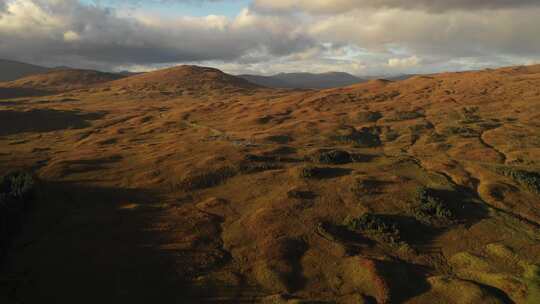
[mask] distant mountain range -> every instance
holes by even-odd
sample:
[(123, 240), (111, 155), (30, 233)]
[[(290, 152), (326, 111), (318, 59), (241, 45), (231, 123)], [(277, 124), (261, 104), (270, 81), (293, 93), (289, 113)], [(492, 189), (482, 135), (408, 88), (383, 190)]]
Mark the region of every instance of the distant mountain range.
[[(255, 75), (247, 74), (236, 76), (252, 83), (261, 86), (273, 88), (287, 88), (310, 89), (323, 89), (347, 86), (359, 83), (365, 82), (371, 79), (382, 78), (395, 81), (407, 79), (415, 75), (402, 75), (383, 77), (360, 77), (342, 72), (329, 72), (320, 74), (310, 73), (282, 73), (270, 76)], [(20, 79), (28, 76), (45, 73), (57, 70), (69, 70), (72, 68), (66, 67), (49, 68), (21, 62), (0, 59), (0, 82), (5, 82)], [(126, 76), (132, 76), (142, 73), (135, 73), (127, 71), (123, 71), (115, 74)]]
[(322, 89), (346, 86), (367, 81), (368, 79), (359, 77), (343, 72), (329, 72), (320, 74), (308, 73), (282, 73), (271, 76), (251, 75), (250, 74), (238, 75), (238, 76), (251, 82), (262, 86), (274, 88), (288, 88), (311, 89)]
[(16, 80), (17, 79), (31, 75), (39, 74), (47, 72), (51, 69), (39, 66), (15, 61), (7, 60), (0, 59), (0, 82)]

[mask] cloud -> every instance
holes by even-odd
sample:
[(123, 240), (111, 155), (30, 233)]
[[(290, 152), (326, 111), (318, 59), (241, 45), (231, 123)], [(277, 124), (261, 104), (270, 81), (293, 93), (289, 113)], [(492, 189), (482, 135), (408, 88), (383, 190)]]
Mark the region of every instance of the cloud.
[(73, 42), (78, 41), (81, 39), (79, 34), (73, 31), (69, 30), (70, 31), (65, 32), (63, 36), (64, 37), (64, 41), (69, 42)]
[(85, 5), (76, 0), (0, 0), (0, 57), (40, 64), (106, 69), (130, 68), (147, 69), (182, 63), (213, 65), (231, 71), (270, 73), (282, 71), (309, 71), (314, 72), (334, 70), (366, 74), (384, 74), (398, 71), (415, 73), (476, 68), (537, 62), (540, 58), (540, 38), (537, 34), (540, 23), (540, 1), (511, 0), (406, 0), (256, 0), (233, 17), (213, 15), (199, 17), (162, 14), (160, 9), (147, 10), (142, 2), (162, 3), (175, 2), (196, 3), (207, 2), (231, 2), (237, 0), (118, 0), (113, 3), (129, 3), (135, 6), (117, 5), (115, 9), (102, 6), (112, 1), (94, 0), (94, 4)]
[(416, 66), (421, 62), (421, 59), (416, 56), (410, 56), (412, 57), (402, 58), (392, 58), (388, 60), (388, 66), (392, 68), (408, 68)]
[(393, 8), (409, 10), (418, 10), (436, 12), (442, 12), (452, 10), (489, 10), (528, 7), (540, 7), (540, 2), (536, 0), (437, 0), (299, 0), (295, 1), (283, 0), (254, 0), (253, 7), (258, 10), (267, 12), (292, 11), (299, 11), (322, 14), (341, 13), (356, 9), (384, 9)]
[(185, 16), (169, 19), (140, 12), (133, 13), (129, 16), (123, 16), (117, 11), (97, 5), (83, 5), (75, 0), (14, 0), (8, 2), (5, 11), (0, 13), (0, 57), (14, 58), (36, 62), (72, 61), (73, 65), (148, 64), (175, 62), (215, 60), (239, 60), (244, 57), (285, 56), (295, 52), (310, 48), (317, 43), (303, 32), (298, 30), (298, 24), (292, 20), (278, 16), (260, 16), (246, 9), (233, 19), (222, 16), (189, 17)]
[(310, 35), (321, 41), (337, 44), (348, 44), (357, 46), (369, 52), (395, 57), (417, 56), (426, 59), (425, 63), (442, 62), (457, 58), (508, 57), (537, 57), (540, 52), (540, 38), (535, 33), (540, 26), (540, 19), (536, 18), (540, 13), (540, 8), (521, 10), (503, 10), (495, 12), (480, 11), (474, 12), (455, 12), (443, 14), (433, 14), (422, 11), (406, 11), (397, 9), (368, 11), (352, 11), (348, 13), (329, 16), (320, 19), (309, 28)]

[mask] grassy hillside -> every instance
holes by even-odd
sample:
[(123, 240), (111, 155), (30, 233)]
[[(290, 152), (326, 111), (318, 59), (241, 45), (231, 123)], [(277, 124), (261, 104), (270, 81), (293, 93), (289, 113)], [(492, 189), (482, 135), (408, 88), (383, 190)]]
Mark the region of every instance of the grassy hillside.
[(540, 66), (514, 67), (492, 70), (417, 76), (399, 82), (376, 80), (345, 87), (323, 90), (266, 89), (213, 69), (187, 66), (147, 73), (71, 91), (36, 97), (6, 98), (0, 100), (0, 171), (27, 169), (41, 180), (25, 229), (17, 237), (4, 264), (0, 294), (7, 301), (28, 303), (46, 299), (57, 303), (84, 296), (83, 302), (110, 301), (132, 303), (164, 302), (203, 303), (378, 303), (536, 303), (538, 296), (540, 252), (540, 98)]

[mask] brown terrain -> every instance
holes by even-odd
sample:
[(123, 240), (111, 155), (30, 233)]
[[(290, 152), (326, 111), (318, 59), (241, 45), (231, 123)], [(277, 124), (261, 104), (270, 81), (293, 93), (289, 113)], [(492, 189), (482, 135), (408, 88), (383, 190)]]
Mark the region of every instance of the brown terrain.
[(125, 77), (122, 75), (89, 70), (65, 69), (60, 70), (54, 70), (47, 72), (28, 76), (8, 82), (0, 82), (0, 98), (9, 98), (42, 95), (48, 95), (56, 93), (61, 93), (77, 89), (86, 89), (95, 85), (119, 79)]
[(0, 172), (22, 169), (32, 171), (39, 180), (37, 196), (21, 230), (11, 246), (0, 273), (0, 302), (5, 303), (464, 303), (540, 303), (540, 123), (540, 66), (514, 67), (492, 70), (418, 76), (402, 81), (376, 80), (348, 87), (322, 90), (265, 89), (214, 69), (184, 66), (119, 79), (77, 71), (55, 72), (1, 84), (2, 88), (53, 92), (43, 96), (4, 96), (0, 101)]

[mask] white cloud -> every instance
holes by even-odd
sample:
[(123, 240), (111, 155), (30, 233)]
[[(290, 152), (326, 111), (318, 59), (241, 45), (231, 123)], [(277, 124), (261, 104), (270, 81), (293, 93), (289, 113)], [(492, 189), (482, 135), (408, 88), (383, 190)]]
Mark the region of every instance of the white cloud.
[(213, 15), (200, 17), (182, 16), (175, 18), (165, 18), (159, 15), (145, 14), (139, 10), (129, 16), (122, 16), (114, 10), (98, 6), (86, 6), (75, 0), (14, 0), (8, 3), (5, 12), (0, 11), (0, 57), (31, 61), (37, 63), (44, 63), (48, 62), (81, 66), (104, 66), (132, 64), (157, 64), (162, 63), (213, 60), (231, 61), (246, 58), (253, 60), (256, 53), (259, 58), (271, 56), (284, 56), (313, 47), (316, 43), (305, 32), (298, 30), (299, 24), (285, 17), (277, 16), (261, 16), (246, 9), (235, 18)]
[[(540, 37), (537, 33), (540, 26), (540, 0), (321, 0), (255, 0), (251, 6), (242, 10), (234, 18), (216, 15), (198, 17), (188, 16), (165, 17), (156, 10), (150, 13), (139, 6), (125, 11), (112, 9), (97, 5), (84, 5), (75, 0), (0, 0), (0, 57), (51, 65), (67, 65), (102, 69), (134, 67), (141, 69), (149, 69), (175, 63), (189, 63), (214, 65), (230, 71), (270, 73), (282, 71), (345, 71), (358, 74), (384, 74), (399, 71), (429, 72), (450, 69), (456, 70), (536, 62), (540, 61)], [(171, 1), (192, 1), (188, 0), (153, 0), (156, 4)], [(143, 0), (118, 0), (122, 2), (139, 3)]]
[(66, 31), (63, 36), (64, 37), (64, 41), (68, 42), (72, 42), (79, 41), (81, 38), (79, 34), (73, 31), (69, 30), (70, 31)]
[(408, 68), (416, 66), (421, 63), (421, 59), (416, 56), (410, 56), (412, 57), (402, 58), (392, 58), (388, 60), (388, 66), (392, 68)]
[(253, 7), (262, 11), (300, 11), (324, 14), (342, 13), (356, 9), (364, 9), (369, 8), (383, 9), (394, 8), (410, 10), (417, 10), (437, 12), (442, 12), (450, 10), (463, 10), (467, 11), (474, 10), (488, 10), (540, 6), (540, 3), (536, 0), (435, 0), (298, 0), (294, 1), (286, 0), (254, 0)]

